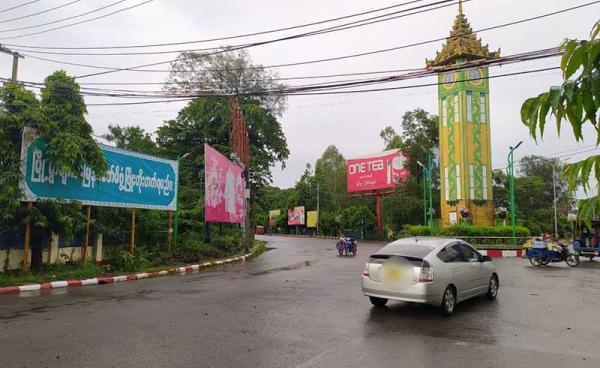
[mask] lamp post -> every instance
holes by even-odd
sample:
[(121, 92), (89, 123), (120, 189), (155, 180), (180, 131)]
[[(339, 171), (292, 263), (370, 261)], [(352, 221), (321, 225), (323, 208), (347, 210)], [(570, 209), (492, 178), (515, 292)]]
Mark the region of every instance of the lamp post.
[[(179, 180), (178, 180), (177, 184), (178, 186), (177, 191), (176, 206), (174, 224), (174, 247), (176, 248), (178, 244), (178, 236), (179, 214)], [(179, 168), (181, 160), (189, 156), (191, 152), (188, 152), (183, 155), (177, 158), (178, 169)]]
[(512, 233), (513, 241), (513, 245), (516, 245), (516, 235), (515, 212), (515, 205), (514, 182), (514, 152), (524, 141), (520, 141), (515, 147), (511, 147), (508, 156), (508, 166), (507, 171), (508, 169), (509, 183), (510, 201), (511, 219)]
[(426, 168), (424, 164), (417, 160), (417, 164), (423, 169), (422, 188), (423, 186), (423, 210), (424, 222), (424, 226), (427, 226), (427, 184), (426, 179), (428, 175), (427, 174), (428, 169)]

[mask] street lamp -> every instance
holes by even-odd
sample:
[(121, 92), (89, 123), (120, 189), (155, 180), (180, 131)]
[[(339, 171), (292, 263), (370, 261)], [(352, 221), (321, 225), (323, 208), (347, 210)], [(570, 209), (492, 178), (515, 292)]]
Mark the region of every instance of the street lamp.
[(422, 186), (423, 188), (423, 210), (424, 222), (424, 226), (427, 226), (427, 193), (426, 195), (427, 190), (426, 188), (427, 184), (426, 179), (428, 170), (426, 166), (418, 160), (417, 163), (423, 170)]
[(515, 147), (509, 147), (510, 149), (508, 156), (508, 169), (507, 167), (509, 178), (510, 204), (511, 214), (511, 223), (512, 229), (513, 245), (516, 245), (516, 235), (515, 212), (515, 205), (514, 182), (514, 161), (513, 154), (516, 149), (524, 142), (520, 141)]
[[(174, 224), (174, 244), (175, 248), (177, 247), (178, 243), (178, 235), (179, 213), (179, 199), (178, 201), (179, 193), (179, 179), (177, 182), (178, 187), (177, 190), (175, 217)], [(188, 152), (183, 155), (179, 157), (176, 159), (178, 168), (179, 168), (181, 160), (187, 158), (191, 153), (192, 152)]]
[(432, 191), (433, 185), (432, 181), (433, 177), (433, 167), (434, 163), (433, 160), (433, 156), (431, 150), (426, 149), (422, 146), (419, 146), (423, 152), (427, 154), (427, 170), (422, 163), (418, 163), (424, 170), (427, 174), (428, 183), (429, 189), (429, 223), (430, 231), (434, 232), (433, 231), (433, 214), (432, 195)]

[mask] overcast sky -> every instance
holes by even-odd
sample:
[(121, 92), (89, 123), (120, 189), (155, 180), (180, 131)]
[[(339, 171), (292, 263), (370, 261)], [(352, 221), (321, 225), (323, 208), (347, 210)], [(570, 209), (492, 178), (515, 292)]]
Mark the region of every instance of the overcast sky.
[[(115, 2), (115, 0), (85, 0), (45, 14), (7, 22), (12, 19), (68, 3), (73, 0), (42, 0), (17, 9), (0, 13), (0, 43), (33, 46), (109, 46), (187, 41), (248, 33), (327, 19), (399, 3), (391, 0), (309, 0), (305, 1), (257, 0), (248, 1), (238, 0), (203, 1), (199, 0), (155, 0), (136, 8), (95, 21), (38, 35), (8, 38), (46, 29), (50, 26), (14, 31), (7, 30), (36, 25), (83, 13)], [(275, 169), (274, 184), (281, 187), (293, 186), (308, 162), (312, 164), (330, 144), (335, 144), (347, 158), (383, 150), (379, 131), (389, 125), (398, 130), (403, 113), (419, 107), (437, 115), (436, 87), (340, 96), (289, 97), (288, 108), (281, 119), (291, 153), (285, 170)], [(457, 13), (456, 6), (413, 16), (349, 30), (257, 47), (248, 50), (255, 63), (269, 65), (332, 57), (397, 46), (447, 36)], [(504, 167), (509, 145), (525, 140), (516, 157), (528, 154), (560, 156), (568, 160), (576, 160), (590, 154), (582, 151), (593, 148), (595, 134), (581, 144), (576, 144), (569, 129), (564, 129), (560, 138), (553, 129), (537, 145), (531, 140), (525, 127), (520, 123), (519, 112), (522, 101), (561, 81), (559, 71), (491, 80), (491, 114), (493, 167)], [(570, 13), (478, 34), (485, 43), (507, 55), (557, 46), (564, 38), (587, 38), (592, 25), (600, 13), (600, 3)], [(426, 58), (432, 58), (441, 47), (440, 42), (392, 52), (338, 61), (275, 69), (281, 77), (303, 76), (424, 67)], [(464, 4), (464, 10), (474, 30), (555, 11), (591, 1), (572, 0), (472, 0)], [(180, 102), (138, 106), (90, 106), (88, 119), (97, 135), (105, 134), (109, 124), (138, 125), (152, 132), (165, 120), (173, 118), (184, 104)], [(172, 59), (176, 54), (134, 56), (88, 56), (36, 55), (49, 59), (105, 66), (130, 66)], [(27, 58), (20, 61), (19, 80), (38, 82), (54, 70), (62, 68), (72, 75), (85, 74), (99, 70)], [(84, 82), (164, 82), (167, 72), (121, 72), (78, 80)], [(559, 58), (493, 68), (491, 75), (558, 65)], [(98, 13), (53, 25), (58, 26), (104, 14), (143, 2), (143, 0), (128, 0)], [(11, 56), (0, 54), (0, 76), (9, 77), (11, 72)], [(231, 41), (235, 43), (268, 39), (305, 31), (300, 30)], [(101, 97), (86, 97), (86, 103), (121, 102), (130, 100)], [(0, 11), (28, 1), (24, 0), (1, 0)], [(436, 81), (427, 79), (394, 84), (403, 85)], [(158, 87), (115, 87), (128, 89), (154, 89)], [(196, 47), (220, 46), (224, 43), (210, 43)], [(161, 50), (175, 50), (192, 46), (161, 48)], [(290, 84), (306, 82), (293, 80)], [(154, 69), (167, 69), (166, 65)]]

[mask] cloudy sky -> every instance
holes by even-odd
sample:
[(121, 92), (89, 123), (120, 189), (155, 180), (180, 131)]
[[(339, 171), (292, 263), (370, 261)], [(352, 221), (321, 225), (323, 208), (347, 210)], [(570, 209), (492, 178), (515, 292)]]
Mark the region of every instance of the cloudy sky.
[[(242, 34), (318, 21), (396, 4), (390, 0), (295, 0), (228, 0), (212, 1), (190, 0), (154, 0), (135, 8), (87, 23), (34, 35), (28, 34), (106, 14), (146, 2), (142, 0), (125, 0), (111, 6), (117, 0), (40, 0), (14, 10), (6, 10), (32, 0), (1, 0), (0, 5), (0, 43), (16, 49), (26, 46), (48, 46), (71, 47), (132, 45), (187, 41)], [(351, 95), (289, 97), (287, 110), (281, 118), (291, 153), (285, 170), (275, 169), (274, 184), (283, 187), (293, 186), (307, 162), (312, 164), (330, 144), (335, 144), (347, 158), (381, 150), (380, 130), (389, 125), (398, 129), (403, 112), (418, 108), (437, 114), (436, 87), (430, 87)], [(456, 6), (349, 30), (257, 47), (248, 50), (255, 63), (269, 65), (332, 57), (398, 46), (447, 36), (457, 12)], [(535, 154), (558, 156), (566, 160), (576, 160), (590, 154), (595, 136), (578, 145), (566, 128), (559, 138), (553, 129), (537, 144), (531, 140), (519, 117), (519, 109), (523, 100), (561, 81), (558, 70), (525, 76), (494, 79), (491, 83), (491, 106), (493, 167), (505, 167), (508, 147), (521, 140), (525, 142), (516, 155)], [(507, 55), (557, 46), (565, 38), (587, 38), (592, 25), (600, 13), (600, 3), (572, 12), (479, 34), (485, 43)], [(439, 42), (396, 51), (338, 61), (274, 69), (283, 77), (307, 76), (424, 67), (426, 57), (431, 59), (442, 46)], [(586, 3), (592, 0), (470, 0), (463, 5), (474, 30), (543, 14)], [(175, 117), (183, 102), (135, 106), (90, 106), (88, 119), (97, 135), (105, 134), (109, 124), (138, 125), (152, 132), (165, 120)], [(67, 62), (110, 67), (124, 67), (168, 60), (177, 54), (121, 56), (84, 56), (35, 54), (22, 50), (26, 55)], [(19, 80), (39, 82), (56, 69), (62, 68), (72, 75), (82, 75), (100, 70), (27, 57), (20, 61)], [(154, 67), (158, 72), (122, 72), (81, 79), (79, 83), (108, 82), (163, 82), (167, 75), (165, 65)], [(558, 57), (539, 61), (492, 68), (492, 75), (559, 65)], [(231, 43), (264, 40), (314, 29), (304, 29), (236, 40)], [(10, 77), (12, 60), (9, 55), (0, 54), (0, 77)], [(150, 49), (155, 50), (176, 50), (184, 48), (222, 46), (223, 42)], [(126, 102), (130, 100), (101, 97), (86, 97), (86, 103)], [(88, 12), (109, 5), (102, 11), (40, 27), (35, 26)], [(39, 15), (14, 19), (72, 2), (73, 4)], [(154, 89), (158, 86), (100, 86), (105, 88)], [(394, 84), (394, 86), (433, 82), (427, 79)]]

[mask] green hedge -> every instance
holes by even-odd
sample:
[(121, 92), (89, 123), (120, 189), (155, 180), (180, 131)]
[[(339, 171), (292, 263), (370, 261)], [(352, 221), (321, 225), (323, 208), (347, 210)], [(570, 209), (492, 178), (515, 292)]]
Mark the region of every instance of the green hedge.
[[(505, 226), (493, 227), (489, 226), (469, 225), (459, 224), (440, 229), (435, 235), (443, 237), (457, 237), (461, 236), (466, 237), (512, 237), (512, 227)], [(405, 226), (403, 232), (405, 235), (420, 236), (430, 236), (429, 228), (424, 226)], [(530, 232), (528, 228), (520, 226), (516, 226), (516, 237), (526, 237), (530, 236)]]
[(404, 235), (417, 236), (431, 236), (431, 233), (429, 227), (421, 225), (405, 225), (402, 231), (403, 236)]

